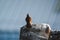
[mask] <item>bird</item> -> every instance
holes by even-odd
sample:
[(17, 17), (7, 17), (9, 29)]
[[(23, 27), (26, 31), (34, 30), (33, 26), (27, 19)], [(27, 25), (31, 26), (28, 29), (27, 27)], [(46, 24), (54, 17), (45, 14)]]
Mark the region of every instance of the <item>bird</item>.
[(26, 27), (29, 28), (33, 27), (31, 26), (32, 20), (32, 19), (29, 15), (28, 13), (25, 19), (26, 23)]

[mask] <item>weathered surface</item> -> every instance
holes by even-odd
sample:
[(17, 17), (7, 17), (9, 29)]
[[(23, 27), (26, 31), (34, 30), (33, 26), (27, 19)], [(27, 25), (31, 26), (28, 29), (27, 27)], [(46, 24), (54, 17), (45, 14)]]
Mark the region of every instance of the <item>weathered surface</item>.
[(51, 31), (50, 37), (49, 40), (60, 40), (60, 31)]
[[(20, 40), (48, 40), (49, 35), (46, 33), (45, 32), (47, 27), (49, 27), (49, 30), (51, 30), (50, 26), (46, 24), (32, 24), (32, 28), (28, 28), (30, 29), (26, 28), (26, 26), (23, 26), (20, 31)], [(46, 27), (46, 25), (47, 25), (47, 26)]]

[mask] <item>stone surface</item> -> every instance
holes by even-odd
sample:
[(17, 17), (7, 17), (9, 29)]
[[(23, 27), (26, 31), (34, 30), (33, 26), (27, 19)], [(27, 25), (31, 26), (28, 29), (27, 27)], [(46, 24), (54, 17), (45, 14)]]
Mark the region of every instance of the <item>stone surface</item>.
[(51, 31), (50, 37), (49, 40), (60, 40), (60, 31)]
[[(49, 35), (46, 33), (45, 32), (45, 31), (48, 26), (50, 31), (51, 30), (50, 26), (47, 24), (32, 24), (32, 28), (28, 28), (30, 29), (26, 28), (26, 26), (21, 27), (20, 34), (20, 40), (48, 40)], [(46, 25), (47, 25), (47, 26), (46, 27)]]

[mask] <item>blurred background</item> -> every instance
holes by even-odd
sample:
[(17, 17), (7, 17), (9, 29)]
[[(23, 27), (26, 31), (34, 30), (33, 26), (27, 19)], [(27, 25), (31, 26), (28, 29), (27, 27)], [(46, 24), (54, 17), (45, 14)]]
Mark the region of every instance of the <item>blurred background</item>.
[(58, 30), (56, 31), (60, 30), (60, 0), (0, 0), (0, 40), (19, 40), (19, 32), (21, 27), (26, 24), (25, 22), (25, 18), (28, 12), (32, 18), (32, 22), (38, 24), (43, 23), (47, 23), (51, 26), (52, 30)]

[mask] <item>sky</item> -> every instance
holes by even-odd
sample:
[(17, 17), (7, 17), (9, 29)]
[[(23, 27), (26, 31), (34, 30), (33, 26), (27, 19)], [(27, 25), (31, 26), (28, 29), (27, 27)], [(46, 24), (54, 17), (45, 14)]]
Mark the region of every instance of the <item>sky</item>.
[[(60, 26), (60, 24), (59, 24), (60, 23), (59, 20), (60, 20), (59, 17), (60, 17), (60, 14), (57, 14), (57, 12), (54, 12), (54, 9), (55, 9), (57, 3), (57, 0), (0, 0), (0, 30), (19, 30), (21, 26), (21, 27), (27, 23), (25, 23), (25, 18), (28, 12), (32, 18), (32, 21), (33, 23), (40, 24), (40, 23), (48, 23), (51, 26), (52, 29), (56, 30), (57, 25)], [(58, 22), (57, 21), (56, 19), (58, 19)], [(57, 28), (58, 30), (60, 27)], [(59, 16), (58, 15), (59, 15)], [(59, 23), (58, 22), (59, 22)], [(55, 23), (55, 24), (54, 24)], [(53, 24), (54, 24), (54, 25)], [(59, 25), (58, 24), (59, 24)], [(56, 26), (56, 27), (55, 26)]]

